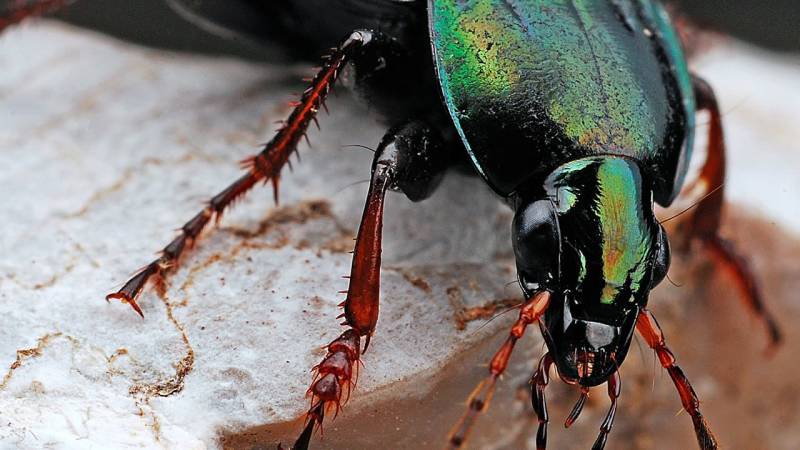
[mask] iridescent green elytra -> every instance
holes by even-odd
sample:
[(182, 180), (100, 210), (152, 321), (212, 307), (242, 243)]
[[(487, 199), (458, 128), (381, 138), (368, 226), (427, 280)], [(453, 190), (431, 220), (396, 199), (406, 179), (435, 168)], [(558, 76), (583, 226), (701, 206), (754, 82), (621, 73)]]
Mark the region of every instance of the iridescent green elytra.
[(445, 103), (476, 168), (499, 193), (509, 195), (530, 178), (546, 174), (564, 162), (587, 156), (606, 154), (625, 155), (640, 161), (646, 174), (653, 179), (656, 197), (662, 203), (670, 203), (687, 169), (680, 149), (691, 146), (691, 129), (694, 106), (689, 77), (677, 38), (662, 9), (656, 2), (641, 0), (437, 0), (429, 2), (430, 26), (439, 79)]

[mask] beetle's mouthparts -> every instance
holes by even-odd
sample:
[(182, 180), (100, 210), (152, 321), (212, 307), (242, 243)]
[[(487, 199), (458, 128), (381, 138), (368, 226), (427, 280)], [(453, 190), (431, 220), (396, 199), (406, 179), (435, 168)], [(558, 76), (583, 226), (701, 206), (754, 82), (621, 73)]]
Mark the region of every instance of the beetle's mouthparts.
[(596, 357), (594, 352), (582, 351), (578, 353), (576, 360), (576, 365), (579, 379), (587, 378), (591, 376), (595, 365), (595, 359)]

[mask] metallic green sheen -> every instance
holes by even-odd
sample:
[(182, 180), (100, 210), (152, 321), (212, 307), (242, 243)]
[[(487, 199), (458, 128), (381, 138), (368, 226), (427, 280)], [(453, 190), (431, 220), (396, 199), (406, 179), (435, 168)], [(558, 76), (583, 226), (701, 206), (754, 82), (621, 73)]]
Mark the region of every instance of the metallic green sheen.
[[(676, 117), (669, 90), (670, 80), (658, 51), (653, 30), (656, 24), (668, 43), (674, 38), (658, 7), (642, 0), (429, 0), (430, 24), (434, 54), (440, 83), (447, 108), (476, 168), (499, 193), (510, 194), (529, 176), (543, 175), (566, 161), (592, 155), (611, 154), (629, 156), (648, 165), (670, 146), (669, 130)], [(682, 59), (679, 46), (669, 45), (669, 59), (682, 74), (686, 69), (677, 66)], [(542, 167), (522, 167), (537, 162)], [(685, 80), (680, 76), (681, 92)]]
[(628, 285), (631, 291), (636, 292), (642, 288), (645, 280), (649, 276), (650, 250), (653, 245), (651, 232), (641, 225), (647, 224), (641, 205), (629, 200), (638, 198), (643, 189), (638, 171), (634, 172), (629, 165), (621, 163), (616, 158), (598, 169), (599, 189), (595, 209), (600, 220), (602, 235), (602, 270), (606, 285), (603, 290), (600, 302), (607, 304), (613, 303), (624, 286)]
[(643, 10), (649, 21), (655, 24), (657, 34), (661, 41), (673, 73), (677, 80), (684, 108), (686, 124), (686, 135), (684, 143), (684, 150), (681, 154), (681, 158), (677, 169), (675, 187), (671, 197), (675, 198), (678, 194), (687, 174), (694, 144), (696, 121), (696, 102), (692, 80), (680, 40), (667, 12), (659, 3), (648, 0), (639, 0)]

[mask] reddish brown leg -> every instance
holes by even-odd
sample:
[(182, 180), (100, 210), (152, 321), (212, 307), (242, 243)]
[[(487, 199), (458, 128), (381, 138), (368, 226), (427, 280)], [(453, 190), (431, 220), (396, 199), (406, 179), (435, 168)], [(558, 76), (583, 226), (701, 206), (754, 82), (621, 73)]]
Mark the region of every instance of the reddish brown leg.
[(528, 325), (536, 323), (544, 313), (550, 302), (550, 292), (545, 291), (538, 293), (522, 306), (518, 319), (511, 329), (508, 338), (492, 359), (489, 366), (490, 375), (476, 387), (469, 396), (467, 410), (451, 431), (448, 448), (453, 449), (460, 448), (464, 443), (478, 415), (487, 409), (493, 395), (497, 380), (504, 372), (507, 367), (511, 354), (516, 343), (523, 335)]
[[(308, 393), (311, 397), (311, 406), (306, 415), (306, 423), (302, 432), (291, 448), (295, 450), (308, 450), (314, 428), (321, 427), (326, 411), (333, 410), (335, 416), (349, 397), (350, 391), (354, 388), (355, 380), (353, 376), (354, 368), (361, 355), (361, 336), (351, 327), (328, 345), (326, 355), (322, 362), (314, 368), (315, 376)], [(281, 444), (277, 448), (282, 449)]]
[(733, 245), (718, 235), (724, 199), (725, 159), (725, 144), (719, 108), (712, 88), (702, 79), (695, 77), (693, 80), (699, 109), (708, 111), (710, 116), (707, 160), (699, 177), (709, 191), (718, 189), (697, 205), (690, 224), (692, 235), (701, 241), (717, 266), (734, 279), (742, 294), (743, 299), (749, 308), (766, 326), (770, 342), (769, 349), (773, 349), (781, 340), (781, 334), (774, 318), (766, 308), (757, 282), (745, 259), (737, 253)]
[(14, 0), (16, 1), (7, 2), (12, 4), (8, 9), (0, 12), (0, 32), (12, 25), (20, 22), (30, 17), (40, 16), (46, 14), (56, 11), (66, 6), (75, 0)]
[(550, 380), (549, 373), (554, 360), (552, 358), (548, 352), (541, 358), (538, 368), (531, 381), (531, 402), (539, 422), (536, 439), (537, 446), (537, 450), (545, 450), (547, 439), (547, 428), (549, 420), (545, 394), (545, 390)]
[(323, 415), (332, 409), (336, 414), (347, 400), (354, 385), (353, 371), (360, 357), (361, 337), (365, 337), (364, 352), (377, 325), (379, 306), (382, 226), (385, 193), (389, 188), (401, 190), (411, 198), (425, 198), (423, 192), (429, 192), (438, 179), (437, 175), (444, 169), (447, 161), (440, 158), (446, 153), (437, 145), (438, 138), (434, 130), (419, 122), (411, 122), (389, 131), (377, 149), (365, 206), (356, 241), (347, 296), (343, 303), (346, 331), (329, 345), (327, 354), (321, 363), (314, 368), (315, 377), (308, 392), (311, 397), (311, 406), (307, 414), (307, 423), (302, 433), (293, 446), (293, 450), (307, 450), (314, 427), (322, 425)]
[[(690, 415), (693, 423), (698, 443), (701, 450), (715, 450), (719, 448), (718, 444), (699, 408), (700, 402), (688, 379), (676, 362), (674, 355), (666, 346), (663, 334), (654, 316), (647, 309), (642, 309), (637, 319), (637, 329), (652, 349), (654, 349), (661, 364), (668, 372), (680, 396), (683, 407)], [(609, 393), (611, 388), (609, 384)]]
[(346, 299), (343, 305), (345, 324), (351, 327), (361, 336), (366, 336), (364, 351), (369, 345), (370, 339), (377, 323), (379, 308), (380, 275), (383, 211), (385, 194), (391, 183), (394, 168), (392, 159), (382, 159), (378, 155), (378, 160), (374, 165), (371, 182), (354, 249), (349, 286)]
[(135, 301), (150, 278), (158, 281), (157, 287), (163, 288), (163, 278), (169, 271), (173, 271), (185, 249), (192, 246), (211, 219), (220, 220), (224, 212), (233, 202), (241, 197), (257, 183), (270, 181), (273, 186), (275, 199), (277, 203), (279, 178), (281, 170), (305, 134), (311, 121), (316, 119), (316, 115), (334, 84), (342, 68), (357, 51), (372, 40), (372, 33), (365, 31), (355, 31), (340, 46), (333, 51), (298, 102), (288, 119), (273, 138), (268, 142), (260, 153), (245, 160), (242, 164), (248, 171), (232, 184), (212, 198), (207, 205), (181, 228), (181, 234), (163, 249), (160, 257), (146, 266), (134, 276), (118, 291), (107, 296), (107, 300), (118, 299), (131, 305), (139, 315), (144, 315)]

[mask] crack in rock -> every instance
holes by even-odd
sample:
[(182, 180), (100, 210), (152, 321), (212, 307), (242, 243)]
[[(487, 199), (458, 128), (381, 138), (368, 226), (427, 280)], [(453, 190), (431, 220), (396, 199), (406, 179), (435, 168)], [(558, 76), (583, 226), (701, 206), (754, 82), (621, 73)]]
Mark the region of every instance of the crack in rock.
[(120, 191), (136, 172), (133, 168), (126, 168), (123, 172), (121, 177), (110, 185), (100, 189), (95, 192), (89, 197), (81, 208), (74, 212), (68, 213), (63, 215), (64, 218), (77, 218), (86, 214), (94, 204), (99, 202), (113, 194)]
[(12, 377), (15, 370), (22, 366), (23, 362), (28, 359), (37, 357), (42, 355), (43, 350), (51, 343), (52, 339), (60, 337), (64, 334), (60, 332), (56, 332), (54, 333), (48, 333), (37, 339), (37, 343), (35, 347), (23, 349), (18, 349), (16, 352), (16, 359), (10, 366), (7, 372), (0, 383), (0, 391), (6, 388)]
[[(175, 365), (175, 372), (173, 376), (159, 382), (151, 383), (134, 384), (129, 388), (129, 392), (139, 410), (139, 415), (143, 417), (148, 413), (144, 410), (149, 409), (150, 421), (149, 425), (152, 430), (156, 442), (161, 442), (161, 423), (150, 401), (153, 396), (168, 397), (182, 391), (185, 385), (185, 379), (194, 367), (195, 353), (184, 327), (173, 315), (173, 306), (166, 296), (159, 296), (165, 306), (168, 319), (174, 325), (181, 335), (183, 341), (187, 348), (186, 354)], [(109, 363), (116, 357), (127, 353), (126, 349), (118, 349), (109, 359)]]
[[(33, 283), (20, 281), (16, 273), (6, 273), (4, 278), (25, 290), (43, 290), (54, 286), (65, 277), (72, 273), (79, 265), (80, 258), (74, 257), (64, 264), (62, 269), (58, 272), (53, 274), (47, 279)], [(93, 259), (79, 243), (73, 241), (73, 246), (76, 251), (87, 259), (92, 266), (96, 267), (100, 267), (100, 263)], [(72, 239), (68, 236), (64, 237), (68, 239)]]
[(49, 117), (42, 123), (32, 129), (32, 133), (37, 134), (45, 134), (54, 130), (63, 128), (63, 124), (69, 121), (73, 121), (79, 116), (88, 114), (97, 108), (98, 98), (105, 96), (113, 96), (127, 77), (137, 70), (141, 71), (142, 69), (133, 64), (127, 64), (119, 68), (107, 78), (96, 85), (91, 86), (82, 93), (82, 97), (77, 99), (72, 107), (68, 110), (56, 114)]
[(174, 316), (173, 311), (173, 306), (166, 297), (161, 297), (165, 306), (168, 319), (174, 325), (181, 335), (183, 341), (187, 348), (187, 354), (175, 364), (175, 374), (171, 377), (158, 383), (135, 384), (129, 389), (129, 393), (134, 397), (147, 398), (154, 396), (167, 397), (183, 390), (185, 378), (191, 371), (193, 367), (195, 359), (195, 354), (184, 327)]
[[(330, 249), (329, 243), (346, 235), (349, 240), (353, 233), (342, 225), (332, 212), (330, 203), (324, 200), (310, 200), (296, 204), (274, 209), (252, 230), (230, 227), (220, 229), (244, 240), (230, 249), (226, 255), (215, 253), (198, 265), (190, 269), (189, 273), (179, 289), (185, 293), (199, 273), (218, 262), (234, 260), (243, 249), (278, 249), (290, 244), (290, 237), (285, 233), (277, 238), (275, 242), (264, 243), (250, 241), (255, 238), (267, 235), (282, 225), (293, 224), (301, 224), (326, 218), (332, 220), (338, 232), (338, 236), (322, 245), (320, 249)], [(156, 442), (161, 442), (161, 425), (155, 410), (150, 402), (153, 397), (168, 397), (184, 390), (186, 377), (194, 367), (195, 354), (184, 326), (174, 316), (174, 307), (188, 305), (188, 297), (174, 305), (163, 292), (159, 296), (165, 306), (168, 319), (180, 333), (187, 350), (186, 355), (176, 363), (174, 375), (164, 380), (153, 383), (136, 383), (129, 388), (129, 394), (133, 397), (141, 416), (149, 415), (148, 426), (152, 429)], [(118, 356), (128, 354), (126, 349), (118, 349), (109, 359), (109, 364)], [(310, 246), (308, 242), (301, 241), (295, 246), (300, 249)]]
[(320, 199), (313, 199), (300, 202), (292, 205), (284, 206), (274, 209), (262, 220), (259, 223), (255, 230), (250, 230), (231, 227), (226, 227), (221, 229), (235, 235), (246, 239), (250, 239), (265, 235), (279, 225), (290, 224), (304, 224), (310, 221), (326, 218), (331, 219), (340, 233), (344, 234), (353, 235), (352, 231), (340, 223), (337, 217), (333, 214), (330, 202)]
[(382, 270), (389, 270), (394, 271), (402, 275), (405, 280), (417, 288), (428, 294), (432, 292), (431, 284), (424, 278), (420, 276), (413, 271), (407, 268), (403, 267), (383, 267)]
[[(253, 229), (247, 229), (232, 227), (224, 227), (219, 230), (244, 239), (235, 245), (224, 254), (218, 252), (211, 255), (199, 264), (189, 269), (188, 274), (178, 290), (186, 294), (200, 273), (219, 262), (234, 262), (242, 250), (249, 249), (263, 249), (276, 250), (290, 245), (291, 241), (290, 236), (278, 228), (288, 224), (301, 225), (312, 221), (326, 219), (331, 220), (337, 231), (336, 235), (317, 246), (317, 250), (327, 250), (334, 253), (341, 253), (348, 252), (353, 248), (352, 239), (353, 232), (340, 223), (339, 219), (332, 213), (330, 203), (324, 200), (309, 200), (292, 205), (280, 207), (273, 210)], [(253, 242), (254, 238), (266, 236), (276, 230), (281, 232), (275, 239), (269, 242)], [(312, 244), (306, 240), (301, 240), (295, 243), (294, 247), (299, 250), (310, 248)], [(186, 306), (188, 302), (188, 296), (183, 299), (174, 306)], [(348, 246), (346, 250), (339, 243), (346, 238)]]
[(156, 166), (169, 164), (176, 165), (189, 162), (201, 158), (191, 152), (187, 153), (172, 160), (166, 160), (155, 157), (146, 157), (135, 167), (130, 167), (123, 170), (121, 176), (115, 181), (109, 185), (93, 192), (80, 208), (73, 212), (59, 214), (58, 217), (68, 219), (80, 218), (86, 215), (94, 205), (122, 190), (125, 186), (135, 175), (140, 174), (145, 167), (150, 166)]
[[(286, 224), (302, 224), (312, 220), (327, 218), (332, 219), (340, 233), (351, 233), (343, 226), (333, 214), (329, 202), (322, 200), (311, 200), (297, 204), (276, 209), (270, 212), (268, 216), (260, 222), (256, 230), (248, 230), (229, 227), (222, 229), (246, 240), (236, 246), (224, 257), (217, 253), (208, 258), (202, 263), (192, 269), (184, 282), (179, 289), (185, 292), (199, 272), (220, 261), (234, 259), (243, 248), (278, 248), (288, 245), (288, 235), (278, 240), (278, 244), (259, 244), (246, 241), (267, 234), (278, 226)], [(173, 305), (165, 295), (160, 297), (165, 306), (168, 319), (178, 330), (187, 348), (187, 353), (175, 366), (175, 374), (167, 379), (156, 383), (136, 384), (130, 387), (129, 393), (137, 399), (137, 403), (141, 409), (142, 404), (149, 404), (149, 399), (154, 396), (167, 397), (179, 392), (183, 389), (186, 377), (191, 371), (194, 365), (195, 354), (184, 326), (175, 318), (173, 310), (175, 306), (181, 306), (187, 303), (188, 299)], [(113, 357), (122, 354), (118, 351)]]

